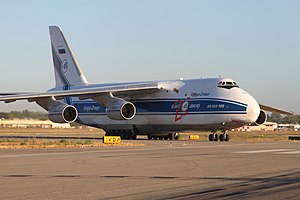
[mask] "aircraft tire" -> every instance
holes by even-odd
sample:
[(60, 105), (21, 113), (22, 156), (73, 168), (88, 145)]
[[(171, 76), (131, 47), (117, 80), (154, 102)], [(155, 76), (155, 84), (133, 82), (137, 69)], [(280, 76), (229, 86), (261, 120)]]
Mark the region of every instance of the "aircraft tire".
[(213, 141), (213, 134), (209, 134), (209, 141)]
[(175, 132), (177, 133), (174, 133), (174, 138), (173, 136), (174, 140), (179, 140), (180, 136), (179, 133)]
[(224, 138), (225, 134), (220, 134), (219, 136), (219, 140), (222, 141), (224, 141)]
[(179, 140), (179, 133), (175, 132), (176, 133), (170, 133), (167, 139), (172, 140)]
[(224, 135), (224, 141), (227, 142), (229, 141), (229, 136), (226, 132)]
[(218, 134), (214, 133), (216, 134), (213, 134), (214, 141), (218, 141)]

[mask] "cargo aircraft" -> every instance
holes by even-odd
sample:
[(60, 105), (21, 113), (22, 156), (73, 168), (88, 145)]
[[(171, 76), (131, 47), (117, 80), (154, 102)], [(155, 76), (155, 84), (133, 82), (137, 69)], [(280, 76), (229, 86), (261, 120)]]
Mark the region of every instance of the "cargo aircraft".
[[(8, 103), (20, 100), (25, 100), (36, 103), (48, 112), (49, 120), (58, 123), (73, 123), (73, 122), (103, 129), (108, 136), (120, 136), (125, 139), (135, 139), (137, 135), (147, 135), (149, 139), (179, 139), (179, 132), (190, 131), (210, 131), (209, 141), (229, 141), (228, 130), (250, 124), (259, 125), (264, 123), (267, 118), (266, 111), (277, 112), (283, 114), (291, 115), (293, 113), (260, 104), (249, 94), (240, 88), (234, 80), (229, 78), (206, 78), (187, 80), (180, 79), (176, 80), (138, 82), (107, 84), (89, 84), (60, 28), (56, 26), (49, 26), (56, 86), (46, 92), (38, 93), (18, 93), (1, 95), (0, 100)], [(124, 69), (123, 74), (130, 73)], [(219, 136), (216, 131), (220, 131)]]

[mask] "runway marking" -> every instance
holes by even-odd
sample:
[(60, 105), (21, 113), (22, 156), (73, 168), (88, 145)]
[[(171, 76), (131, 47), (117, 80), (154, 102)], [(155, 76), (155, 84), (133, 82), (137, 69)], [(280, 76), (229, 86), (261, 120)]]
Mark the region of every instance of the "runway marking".
[(300, 151), (289, 151), (285, 152), (278, 152), (274, 154), (300, 154)]
[(293, 151), (296, 149), (269, 149), (265, 150), (259, 150), (245, 151), (233, 152), (233, 153), (248, 154), (264, 153), (272, 153), (277, 152), (277, 153), (279, 152), (284, 153)]

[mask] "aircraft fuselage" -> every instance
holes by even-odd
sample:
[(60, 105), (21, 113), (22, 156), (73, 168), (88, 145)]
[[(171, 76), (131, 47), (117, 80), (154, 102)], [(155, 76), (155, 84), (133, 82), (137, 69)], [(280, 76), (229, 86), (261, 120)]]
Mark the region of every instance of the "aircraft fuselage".
[[(238, 87), (226, 88), (217, 86), (222, 82), (234, 81), (230, 79), (220, 78), (212, 78), (210, 79), (178, 80), (172, 81), (157, 81), (161, 85), (173, 83), (174, 87), (169, 90), (161, 90), (142, 95), (138, 94), (134, 95), (126, 96), (126, 93), (117, 96), (134, 104), (136, 108), (136, 115), (131, 120), (113, 120), (107, 117), (106, 112), (106, 108), (100, 105), (95, 101), (91, 99), (81, 100), (77, 98), (71, 97), (64, 99), (65, 102), (76, 107), (78, 114), (77, 122), (90, 126), (97, 127), (103, 129), (107, 132), (127, 131), (134, 131), (140, 134), (151, 134), (167, 132), (198, 131), (226, 130), (242, 126), (246, 124), (253, 123), (258, 118), (260, 111), (259, 105), (253, 97), (243, 90)], [(99, 85), (88, 85), (83, 87), (91, 88), (95, 87), (108, 86), (103, 84)], [(68, 89), (81, 89), (77, 87), (71, 87)], [(61, 88), (56, 89), (61, 90)]]

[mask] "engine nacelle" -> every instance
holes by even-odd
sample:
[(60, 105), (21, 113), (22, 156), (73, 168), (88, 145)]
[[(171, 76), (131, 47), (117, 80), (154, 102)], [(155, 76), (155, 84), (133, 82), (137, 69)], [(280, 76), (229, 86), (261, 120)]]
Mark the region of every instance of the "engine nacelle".
[(106, 108), (106, 114), (110, 119), (117, 120), (127, 120), (131, 119), (135, 116), (136, 112), (136, 107), (131, 102), (127, 102), (123, 100), (118, 100), (109, 104)]
[(255, 121), (253, 125), (259, 126), (260, 125), (266, 122), (267, 120), (267, 115), (265, 111), (261, 110), (260, 109), (260, 113), (256, 121)]
[(78, 113), (77, 109), (73, 106), (65, 104), (60, 104), (62, 105), (55, 106), (50, 109), (48, 115), (49, 119), (53, 122), (58, 123), (71, 123), (75, 121), (76, 121), (77, 117), (78, 117)]

